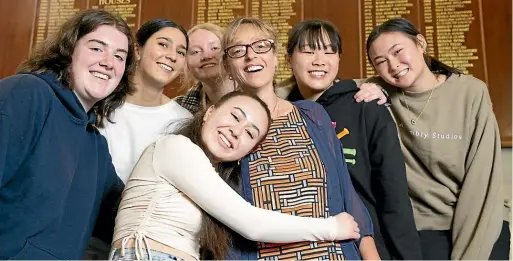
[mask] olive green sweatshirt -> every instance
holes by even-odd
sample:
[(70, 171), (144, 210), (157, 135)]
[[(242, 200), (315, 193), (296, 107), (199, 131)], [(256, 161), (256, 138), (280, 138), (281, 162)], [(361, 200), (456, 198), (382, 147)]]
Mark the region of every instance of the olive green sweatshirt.
[(402, 92), (399, 88), (393, 87), (378, 80), (380, 85), (384, 86), (390, 96), (392, 113), (398, 125), (407, 171), (409, 194), (413, 208), (417, 230), (452, 230), (453, 247), (451, 256), (452, 260), (467, 259), (488, 259), (494, 244), (500, 234), (504, 210), (500, 135), (487, 88), (483, 82), (471, 76), (454, 74), (431, 92), (416, 93)]

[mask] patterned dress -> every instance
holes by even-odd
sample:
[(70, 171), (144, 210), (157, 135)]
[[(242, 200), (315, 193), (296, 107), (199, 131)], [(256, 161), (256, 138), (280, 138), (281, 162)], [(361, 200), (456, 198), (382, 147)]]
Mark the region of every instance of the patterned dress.
[[(327, 194), (326, 172), (317, 150), (306, 128), (306, 124), (295, 106), (290, 113), (274, 120), (266, 138), (259, 146), (257, 150), (250, 155), (249, 160), (250, 179), (253, 197), (255, 206), (292, 215), (308, 217), (329, 217)], [(345, 260), (340, 243), (328, 242), (299, 242), (290, 244), (280, 244), (258, 243), (258, 258), (263, 260), (298, 259), (318, 259)]]

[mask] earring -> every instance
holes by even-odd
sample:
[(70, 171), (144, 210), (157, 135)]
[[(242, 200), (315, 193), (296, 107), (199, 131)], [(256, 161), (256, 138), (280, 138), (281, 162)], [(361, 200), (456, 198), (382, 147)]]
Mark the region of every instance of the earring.
[(229, 76), (229, 80), (233, 80), (232, 76), (230, 74)]
[(240, 158), (237, 162), (237, 166), (240, 166), (240, 162), (241, 160)]

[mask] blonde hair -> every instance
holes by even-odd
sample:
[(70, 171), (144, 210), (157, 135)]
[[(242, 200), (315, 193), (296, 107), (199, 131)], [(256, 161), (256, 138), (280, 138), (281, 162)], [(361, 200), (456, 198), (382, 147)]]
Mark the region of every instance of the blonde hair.
[(222, 39), (222, 45), (225, 50), (233, 42), (235, 35), (238, 31), (240, 26), (246, 24), (252, 25), (259, 31), (266, 34), (267, 38), (273, 40), (276, 46), (278, 46), (278, 34), (276, 30), (268, 23), (264, 20), (258, 18), (250, 17), (240, 17), (236, 18), (229, 23), (225, 29), (223, 38)]
[[(223, 50), (224, 50), (232, 44), (234, 40), (235, 36), (239, 29), (240, 25), (250, 25), (254, 26), (256, 30), (261, 32), (266, 35), (266, 38), (272, 40), (274, 43), (273, 53), (277, 54), (279, 49), (278, 34), (276, 30), (265, 20), (253, 17), (240, 17), (234, 19), (229, 23), (225, 29), (223, 38), (221, 42)], [(221, 59), (221, 74), (225, 76), (225, 75), (229, 74), (226, 69), (226, 62), (227, 56), (225, 51)]]
[[(223, 28), (217, 25), (210, 23), (201, 23), (203, 24), (198, 24), (194, 26), (190, 29), (188, 30), (187, 34), (189, 37), (195, 32), (198, 30), (202, 29), (211, 32), (216, 35), (219, 39), (221, 42), (223, 38)], [(181, 82), (182, 88), (188, 90), (196, 86), (200, 83), (199, 82), (192, 74), (189, 69), (187, 64), (187, 62), (182, 75)], [(203, 90), (202, 92), (202, 96), (204, 96)]]

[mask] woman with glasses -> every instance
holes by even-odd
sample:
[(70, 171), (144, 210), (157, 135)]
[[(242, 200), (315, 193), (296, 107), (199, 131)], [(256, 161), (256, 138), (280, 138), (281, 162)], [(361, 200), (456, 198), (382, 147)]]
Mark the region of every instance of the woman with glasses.
[(234, 248), (228, 258), (241, 260), (258, 259), (379, 259), (372, 235), (372, 222), (366, 209), (353, 188), (342, 152), (341, 146), (328, 115), (321, 106), (311, 101), (300, 101), (291, 103), (278, 97), (275, 93), (274, 79), (278, 63), (277, 52), (277, 34), (271, 26), (264, 21), (256, 18), (239, 18), (232, 21), (226, 28), (222, 43), (225, 48), (223, 63), (226, 72), (238, 85), (243, 91), (257, 95), (266, 103), (270, 110), (273, 121), (266, 137), (253, 152), (241, 160), (242, 174), (239, 191), (245, 199), (257, 207), (297, 216), (324, 218), (340, 213), (345, 212), (354, 217), (359, 226), (362, 238), (358, 240), (334, 241), (326, 241), (317, 243), (303, 242), (283, 244), (271, 244), (250, 242), (234, 235)]

